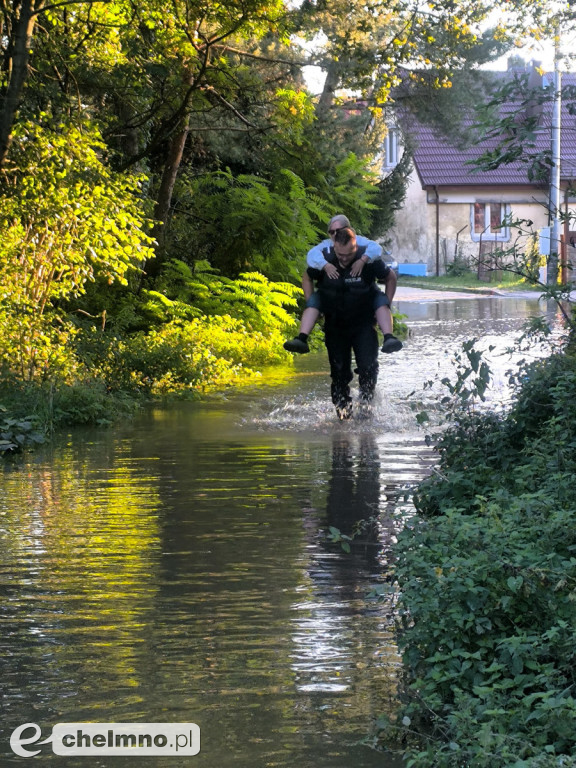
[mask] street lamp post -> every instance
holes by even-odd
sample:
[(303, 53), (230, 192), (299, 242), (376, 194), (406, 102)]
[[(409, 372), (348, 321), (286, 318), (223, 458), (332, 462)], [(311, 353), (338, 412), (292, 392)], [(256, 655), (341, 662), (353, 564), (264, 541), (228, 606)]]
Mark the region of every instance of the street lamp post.
[(556, 26), (553, 85), (554, 93), (551, 130), (551, 173), (550, 196), (550, 209), (552, 218), (550, 240), (550, 254), (548, 263), (547, 278), (548, 285), (555, 285), (558, 277), (558, 255), (560, 250), (561, 234), (561, 194), (560, 186), (561, 164), (561, 106), (562, 102), (561, 91), (560, 48), (560, 26)]

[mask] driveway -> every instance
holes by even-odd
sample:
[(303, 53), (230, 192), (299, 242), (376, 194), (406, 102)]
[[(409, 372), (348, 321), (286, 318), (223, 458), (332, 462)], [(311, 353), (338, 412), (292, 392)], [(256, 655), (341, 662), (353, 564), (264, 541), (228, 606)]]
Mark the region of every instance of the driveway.
[[(506, 291), (498, 289), (470, 289), (469, 291), (443, 290), (426, 289), (406, 286), (398, 285), (393, 302), (422, 302), (461, 299), (502, 297), (503, 298), (517, 298), (539, 300), (540, 296), (539, 292), (529, 291)], [(572, 298), (576, 298), (576, 293), (574, 293)]]

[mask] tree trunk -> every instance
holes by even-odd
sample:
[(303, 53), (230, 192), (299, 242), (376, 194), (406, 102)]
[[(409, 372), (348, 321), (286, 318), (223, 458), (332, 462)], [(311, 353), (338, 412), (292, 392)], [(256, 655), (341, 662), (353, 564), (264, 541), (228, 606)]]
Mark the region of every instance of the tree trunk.
[(17, 18), (15, 13), (13, 31), (9, 49), (11, 51), (10, 58), (10, 70), (8, 82), (4, 96), (0, 104), (0, 168), (5, 162), (10, 143), (13, 125), (28, 73), (28, 65), (33, 32), (37, 16), (37, 10), (34, 6), (34, 0), (22, 0)]
[(166, 229), (170, 212), (174, 187), (180, 167), (187, 138), (189, 133), (189, 120), (187, 116), (183, 121), (182, 125), (173, 136), (170, 141), (167, 160), (163, 172), (154, 213), (154, 217), (157, 223), (154, 228), (153, 235), (156, 240), (156, 257), (146, 267), (147, 274), (153, 277), (157, 275), (165, 259), (165, 241)]
[(332, 60), (327, 67), (327, 73), (322, 93), (320, 95), (316, 110), (318, 117), (326, 113), (332, 106), (334, 99), (334, 94), (339, 84), (340, 80), (338, 63)]

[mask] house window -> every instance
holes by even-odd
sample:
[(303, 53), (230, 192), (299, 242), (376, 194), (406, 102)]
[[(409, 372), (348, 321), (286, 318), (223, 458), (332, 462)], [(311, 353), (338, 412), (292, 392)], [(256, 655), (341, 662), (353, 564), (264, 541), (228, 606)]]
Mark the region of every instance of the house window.
[(390, 169), (395, 167), (399, 161), (399, 133), (397, 129), (393, 127), (389, 127), (388, 132), (385, 138), (384, 149), (385, 156), (384, 163), (385, 168)]
[(472, 239), (475, 241), (485, 240), (496, 241), (506, 241), (510, 239), (510, 232), (509, 228), (506, 224), (506, 220), (509, 214), (509, 208), (506, 204), (498, 203), (480, 203), (476, 202), (471, 208), (472, 226)]

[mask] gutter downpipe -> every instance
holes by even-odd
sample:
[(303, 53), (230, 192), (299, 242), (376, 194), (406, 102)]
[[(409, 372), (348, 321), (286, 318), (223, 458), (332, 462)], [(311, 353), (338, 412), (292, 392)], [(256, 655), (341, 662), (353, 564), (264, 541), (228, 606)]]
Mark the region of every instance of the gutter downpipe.
[(433, 188), (436, 196), (435, 207), (436, 209), (435, 214), (435, 246), (436, 252), (435, 256), (436, 266), (436, 276), (440, 276), (440, 246), (439, 223), (439, 196), (438, 189), (435, 184)]

